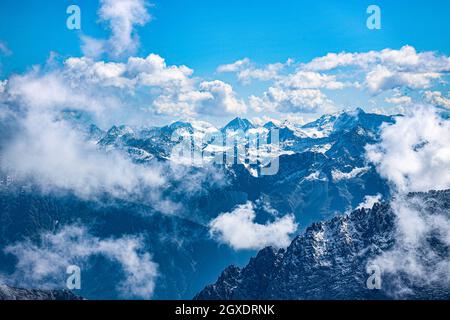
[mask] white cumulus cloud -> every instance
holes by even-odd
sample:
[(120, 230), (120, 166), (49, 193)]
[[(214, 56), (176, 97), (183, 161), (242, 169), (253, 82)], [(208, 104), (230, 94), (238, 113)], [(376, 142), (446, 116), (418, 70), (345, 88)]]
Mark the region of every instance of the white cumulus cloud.
[(357, 206), (356, 209), (371, 209), (374, 205), (376, 203), (380, 202), (382, 198), (382, 196), (381, 194), (377, 194), (375, 195), (369, 195), (365, 196), (364, 201)]
[(234, 63), (229, 64), (221, 65), (217, 68), (217, 72), (221, 73), (230, 72), (236, 73), (239, 81), (245, 84), (249, 83), (253, 80), (265, 81), (278, 79), (281, 77), (280, 72), (285, 68), (289, 66), (293, 63), (293, 59), (289, 59), (284, 63), (276, 63), (268, 64), (262, 67), (258, 67), (247, 58), (243, 58), (245, 59), (235, 61)]
[(403, 87), (407, 87), (413, 89), (429, 88), (432, 84), (433, 81), (441, 77), (440, 73), (434, 72), (417, 72), (395, 71), (383, 66), (376, 66), (374, 69), (367, 73), (366, 80), (367, 88), (373, 93), (379, 93), (388, 90)]
[(347, 85), (337, 80), (335, 75), (328, 75), (315, 72), (307, 71), (303, 71), (301, 70), (280, 79), (281, 80), (277, 83), (286, 87), (298, 89), (314, 89), (323, 88), (333, 90), (342, 89)]
[(356, 68), (356, 70), (361, 70), (366, 74), (365, 79), (365, 85), (371, 93), (377, 94), (383, 91), (389, 90), (401, 87), (407, 87), (413, 89), (422, 89), (429, 88), (437, 80), (450, 71), (450, 58), (444, 55), (429, 51), (425, 52), (417, 52), (414, 47), (406, 45), (398, 50), (390, 49), (384, 49), (380, 51), (373, 51), (358, 53), (330, 53), (325, 56), (316, 58), (302, 66), (303, 69), (313, 71), (328, 71), (343, 68)]
[(395, 92), (395, 93), (393, 96), (386, 98), (385, 99), (386, 102), (399, 106), (408, 105), (412, 104), (412, 98), (408, 96), (404, 95), (403, 95), (399, 92)]
[(209, 114), (238, 114), (246, 112), (246, 106), (244, 102), (236, 97), (236, 96), (231, 85), (218, 80), (212, 81), (205, 81), (200, 84), (200, 90), (210, 94), (212, 98), (203, 100), (199, 111), (200, 113)]
[(427, 191), (433, 189), (443, 189), (450, 188), (450, 121), (441, 118), (433, 109), (417, 108), (405, 117), (398, 117), (396, 124), (384, 128), (381, 135), (381, 143), (367, 147), (367, 153), (368, 159), (377, 165), (378, 172), (392, 183), (398, 191), (404, 192), (419, 191)]
[(224, 213), (220, 215), (209, 223), (210, 234), (219, 241), (227, 244), (237, 250), (250, 249), (260, 249), (267, 246), (282, 247), (288, 246), (291, 240), (290, 237), (297, 229), (297, 225), (292, 215), (287, 215), (270, 223), (262, 224), (255, 223), (256, 213), (253, 204), (249, 202), (235, 208), (232, 212)]
[(441, 106), (450, 109), (450, 98), (446, 98), (440, 91), (426, 91), (424, 94), (425, 101), (435, 106)]
[(271, 87), (262, 95), (264, 97), (250, 96), (249, 101), (250, 106), (255, 110), (260, 112), (264, 110), (271, 111), (276, 111), (284, 113), (304, 113), (327, 112), (334, 110), (334, 104), (320, 89), (288, 89), (280, 87)]

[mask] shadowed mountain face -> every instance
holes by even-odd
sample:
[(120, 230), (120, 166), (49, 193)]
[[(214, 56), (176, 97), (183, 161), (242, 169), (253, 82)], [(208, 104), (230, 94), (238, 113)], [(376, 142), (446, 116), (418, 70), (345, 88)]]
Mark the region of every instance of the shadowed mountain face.
[[(199, 300), (268, 299), (380, 299), (400, 298), (421, 299), (450, 299), (450, 285), (448, 281), (414, 282), (405, 272), (393, 273), (381, 273), (382, 284), (380, 290), (368, 290), (367, 281), (370, 275), (366, 270), (378, 256), (395, 248), (398, 238), (396, 227), (396, 215), (389, 204), (375, 204), (371, 210), (362, 209), (327, 221), (312, 224), (304, 233), (296, 238), (286, 250), (276, 250), (270, 247), (263, 249), (243, 268), (232, 266), (225, 269), (215, 284), (207, 286), (194, 298)], [(420, 203), (421, 210), (432, 216), (438, 213), (450, 218), (450, 190), (446, 191), (410, 194), (407, 201), (413, 203)], [(435, 234), (427, 238), (426, 250), (442, 261), (449, 260), (450, 247), (440, 242)], [(426, 261), (425, 268), (432, 268), (430, 261)]]
[(83, 300), (83, 298), (75, 295), (71, 292), (66, 290), (41, 290), (25, 289), (9, 287), (4, 285), (0, 285), (0, 300)]
[(246, 131), (252, 128), (254, 128), (253, 124), (248, 120), (247, 119), (243, 119), (238, 117), (229, 122), (223, 129), (222, 127), (222, 131), (225, 132), (228, 130), (233, 131), (241, 130)]
[[(31, 181), (23, 181), (5, 172), (0, 172), (0, 275), (13, 287), (48, 288), (34, 283), (17, 282), (23, 279), (17, 272), (21, 258), (28, 260), (29, 256), (18, 257), (5, 249), (17, 243), (36, 246), (45, 251), (47, 243), (42, 240), (42, 235), (59, 235), (68, 226), (78, 225), (88, 228), (90, 236), (97, 241), (118, 240), (133, 236), (139, 237), (142, 252), (151, 254), (151, 258), (158, 266), (158, 275), (155, 280), (154, 299), (189, 299), (214, 279), (229, 264), (244, 264), (257, 251), (251, 250), (237, 251), (211, 237), (209, 223), (220, 215), (248, 202), (265, 204), (257, 211), (256, 223), (270, 223), (279, 216), (293, 214), (300, 231), (312, 222), (327, 219), (356, 207), (368, 196), (380, 194), (383, 199), (390, 199), (388, 185), (365, 160), (365, 145), (378, 142), (382, 123), (393, 123), (395, 118), (379, 115), (366, 114), (362, 110), (325, 116), (313, 123), (302, 126), (289, 123), (274, 124), (258, 127), (246, 120), (237, 118), (224, 128), (218, 129), (204, 123), (177, 122), (163, 127), (136, 128), (127, 126), (116, 126), (103, 131), (79, 115), (67, 114), (64, 120), (79, 129), (80, 135), (98, 147), (98, 153), (106, 154), (118, 152), (132, 160), (135, 164), (144, 167), (155, 165), (161, 166), (167, 182), (161, 192), (161, 198), (177, 204), (176, 209), (157, 207), (152, 199), (138, 194), (118, 199), (106, 193), (93, 200), (82, 199), (69, 191), (49, 188), (44, 192)], [(257, 168), (238, 160), (233, 165), (188, 166), (174, 162), (171, 158), (172, 149), (180, 142), (172, 137), (208, 137), (205, 143), (192, 142), (193, 151), (217, 148), (217, 137), (228, 134), (261, 135), (268, 138), (271, 132), (266, 127), (280, 129), (279, 170), (273, 175), (257, 175)], [(125, 277), (116, 262), (94, 256), (83, 264), (83, 286), (80, 295), (88, 299), (112, 299), (124, 297), (117, 292), (117, 284)], [(15, 127), (0, 127), (4, 131), (3, 137), (13, 135)], [(65, 268), (56, 283), (56, 288), (64, 287)], [(175, 176), (178, 170), (184, 171), (182, 178)], [(278, 212), (276, 218), (271, 212), (272, 208)]]

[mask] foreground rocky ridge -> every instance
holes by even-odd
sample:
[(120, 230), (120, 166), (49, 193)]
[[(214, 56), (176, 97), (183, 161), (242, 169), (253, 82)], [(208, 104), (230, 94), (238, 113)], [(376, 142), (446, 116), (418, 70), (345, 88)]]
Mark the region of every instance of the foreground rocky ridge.
[[(391, 284), (398, 283), (397, 275), (383, 275), (383, 284), (381, 290), (369, 290), (366, 284), (369, 274), (365, 271), (371, 260), (392, 248), (396, 241), (396, 216), (389, 204), (374, 204), (371, 210), (362, 209), (354, 211), (350, 214), (336, 217), (328, 221), (313, 224), (301, 235), (294, 239), (287, 249), (276, 250), (270, 247), (263, 249), (242, 269), (232, 265), (222, 273), (217, 282), (204, 288), (194, 299), (201, 300), (281, 299), (387, 299), (396, 298)], [(410, 194), (408, 198), (422, 204), (431, 215), (437, 212), (450, 216), (450, 190), (435, 192)], [(447, 282), (428, 285), (410, 284), (408, 293), (401, 298), (420, 299), (450, 299), (450, 289)], [(450, 248), (442, 243), (431, 248), (445, 259), (449, 259)], [(428, 240), (433, 244), (433, 239)]]
[(80, 297), (67, 290), (43, 290), (29, 289), (15, 288), (4, 285), (0, 285), (0, 300), (84, 300)]

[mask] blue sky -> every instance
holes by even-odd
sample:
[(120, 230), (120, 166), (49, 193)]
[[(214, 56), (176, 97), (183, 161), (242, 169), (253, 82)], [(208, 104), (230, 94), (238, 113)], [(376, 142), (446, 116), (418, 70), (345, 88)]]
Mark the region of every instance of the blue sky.
[[(448, 14), (450, 10), (450, 2), (445, 0), (417, 1), (363, 1), (359, 0), (341, 1), (331, 0), (311, 1), (285, 0), (229, 0), (225, 1), (209, 0), (154, 0), (150, 11), (153, 16), (153, 21), (139, 30), (143, 54), (154, 52), (166, 58), (170, 64), (186, 64), (200, 73), (208, 73), (215, 69), (217, 65), (248, 57), (260, 63), (283, 61), (290, 57), (300, 61), (306, 61), (329, 52), (378, 50), (385, 48), (398, 48), (406, 44), (412, 45), (418, 50), (436, 50), (450, 54), (450, 35), (448, 31)], [(82, 11), (82, 32), (91, 35), (106, 34), (97, 18), (98, 2), (93, 0), (21, 0), (1, 0), (0, 5), (0, 38), (8, 44), (14, 55), (4, 61), (4, 72), (19, 71), (34, 63), (43, 63), (51, 50), (67, 55), (81, 55), (77, 33), (65, 27), (67, 5), (78, 4)], [(366, 8), (375, 2), (382, 10), (382, 30), (373, 31), (366, 28)]]
[[(134, 55), (144, 57), (151, 53), (156, 53), (165, 59), (168, 65), (185, 65), (194, 70), (194, 76), (207, 80), (219, 79), (231, 84), (238, 95), (244, 99), (253, 94), (261, 95), (270, 84), (259, 82), (243, 85), (237, 81), (233, 74), (217, 74), (216, 67), (247, 57), (256, 65), (263, 66), (271, 63), (284, 62), (290, 57), (297, 63), (305, 63), (331, 52), (364, 52), (389, 48), (397, 50), (406, 45), (414, 47), (417, 52), (434, 51), (446, 56), (450, 55), (450, 36), (448, 24), (449, 1), (444, 0), (414, 1), (345, 1), (243, 0), (216, 1), (212, 0), (154, 0), (148, 10), (153, 19), (143, 26), (136, 26), (135, 32), (140, 37), (140, 47)], [(107, 38), (109, 33), (106, 22), (101, 23), (98, 16), (99, 2), (91, 0), (53, 0), (32, 1), (1, 0), (0, 5), (0, 41), (7, 45), (11, 54), (0, 56), (0, 79), (9, 77), (13, 73), (24, 73), (32, 65), (45, 63), (51, 51), (56, 52), (62, 57), (82, 57), (80, 34), (98, 38)], [(82, 13), (82, 31), (75, 31), (66, 29), (66, 8), (72, 4), (79, 5)], [(382, 30), (369, 30), (366, 26), (366, 9), (372, 3), (382, 8)], [(342, 94), (331, 91), (330, 95), (341, 105), (351, 102), (364, 105), (370, 97), (360, 92)], [(108, 62), (110, 57), (103, 57)]]

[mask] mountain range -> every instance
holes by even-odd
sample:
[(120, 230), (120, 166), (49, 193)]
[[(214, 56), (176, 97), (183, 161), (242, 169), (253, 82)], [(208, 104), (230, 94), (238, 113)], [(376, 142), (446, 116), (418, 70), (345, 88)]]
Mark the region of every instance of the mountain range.
[[(343, 215), (362, 204), (368, 196), (376, 196), (386, 201), (391, 197), (388, 184), (366, 160), (365, 146), (379, 141), (382, 126), (394, 123), (396, 117), (366, 113), (361, 108), (353, 111), (324, 116), (311, 123), (299, 125), (288, 122), (276, 123), (271, 122), (258, 126), (245, 119), (236, 118), (221, 129), (200, 121), (177, 122), (161, 127), (138, 127), (119, 125), (103, 130), (78, 113), (68, 111), (61, 118), (78, 130), (85, 140), (96, 145), (100, 154), (119, 152), (140, 166), (162, 165), (167, 181), (161, 195), (162, 199), (179, 205), (163, 210), (142, 194), (120, 199), (106, 193), (96, 200), (84, 199), (69, 191), (44, 192), (31, 181), (24, 181), (5, 171), (0, 174), (0, 279), (13, 286), (30, 287), (30, 283), (21, 283), (14, 277), (18, 262), (17, 258), (4, 250), (8, 245), (25, 241), (41, 245), (40, 236), (44, 233), (57, 234), (67, 226), (78, 225), (86, 226), (95, 237), (103, 240), (137, 235), (142, 241), (142, 250), (151, 253), (153, 261), (159, 266), (153, 299), (190, 299), (215, 278), (229, 264), (243, 265), (257, 251), (253, 248), (237, 250), (211, 236), (210, 223), (219, 216), (247, 203), (255, 204), (255, 223), (269, 224), (287, 215), (293, 216), (300, 232), (312, 223)], [(259, 162), (250, 162), (238, 157), (231, 163), (214, 163), (213, 159), (224, 150), (223, 141), (231, 137), (236, 147), (244, 147), (246, 154), (251, 154), (255, 144), (248, 141), (262, 136), (264, 150), (264, 141), (271, 142), (271, 133), (274, 128), (279, 129), (279, 147), (272, 150), (268, 158), (278, 158), (280, 168), (272, 175), (260, 175), (261, 170), (266, 164)], [(81, 291), (76, 293), (88, 299), (113, 299), (121, 297), (116, 288), (118, 278), (107, 271), (116, 270), (117, 265), (109, 261), (94, 259), (83, 273), (84, 285)], [(186, 162), (174, 155), (173, 149), (187, 140), (191, 154), (199, 153), (206, 162)], [(2, 127), (2, 136), (14, 135), (15, 126)], [(51, 288), (63, 288), (64, 282), (57, 282)], [(184, 173), (181, 178), (175, 176), (180, 170)]]
[[(286, 121), (277, 125), (271, 122), (261, 126), (256, 126), (246, 119), (236, 118), (221, 129), (204, 122), (175, 122), (165, 127), (135, 128), (127, 126), (114, 126), (97, 138), (99, 130), (88, 129), (95, 132), (94, 136), (99, 146), (107, 150), (121, 150), (138, 163), (145, 164), (156, 160), (166, 162), (187, 163), (174, 156), (173, 149), (181, 143), (172, 137), (179, 136), (187, 139), (192, 152), (188, 157), (187, 164), (197, 170), (201, 171), (222, 153), (228, 151), (222, 145), (231, 135), (240, 146), (248, 144), (248, 139), (256, 139), (256, 134), (263, 143), (270, 144), (270, 130), (279, 129), (279, 146), (269, 158), (279, 158), (279, 170), (273, 175), (260, 175), (260, 168), (268, 163), (251, 163), (238, 157), (234, 163), (223, 162), (219, 165), (223, 168), (230, 185), (220, 192), (227, 194), (242, 195), (242, 199), (229, 201), (226, 195), (228, 206), (210, 195), (198, 201), (216, 204), (217, 208), (206, 208), (211, 213), (208, 218), (217, 214), (221, 210), (229, 210), (237, 204), (247, 200), (254, 201), (262, 197), (268, 197), (272, 206), (280, 212), (293, 213), (305, 225), (313, 221), (354, 208), (364, 200), (365, 196), (380, 194), (387, 199), (389, 195), (389, 189), (384, 181), (379, 176), (373, 166), (367, 163), (365, 156), (365, 146), (377, 142), (382, 124), (393, 124), (396, 117), (365, 113), (362, 109), (323, 116), (316, 121), (303, 125), (296, 125)], [(192, 154), (198, 154), (203, 161), (190, 161)], [(252, 154), (251, 146), (244, 154)]]

